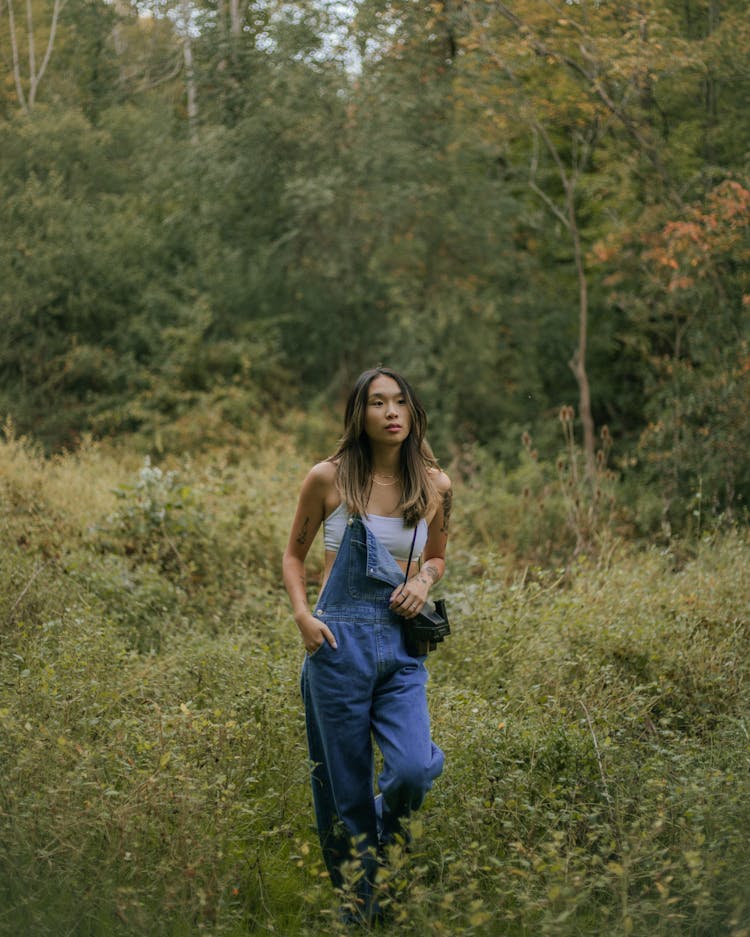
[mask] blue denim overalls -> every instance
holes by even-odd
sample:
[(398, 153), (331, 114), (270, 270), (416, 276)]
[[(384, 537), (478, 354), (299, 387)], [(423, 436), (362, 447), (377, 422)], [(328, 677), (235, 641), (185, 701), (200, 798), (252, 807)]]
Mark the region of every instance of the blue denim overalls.
[[(332, 569), (313, 613), (333, 632), (338, 646), (335, 650), (325, 641), (303, 664), (301, 686), (304, 702), (316, 819), (325, 861), (334, 886), (342, 885), (341, 864), (352, 857), (352, 841), (365, 869), (359, 890), (366, 903), (374, 875), (378, 847), (387, 843), (400, 828), (400, 821), (419, 806), (444, 765), (444, 754), (431, 740), (425, 686), (428, 677), (423, 658), (409, 657), (404, 646), (401, 618), (389, 609), (389, 595), (403, 580), (403, 573), (395, 560), (357, 516), (350, 518)], [(383, 755), (383, 769), (378, 779), (379, 797), (373, 797), (373, 736)]]

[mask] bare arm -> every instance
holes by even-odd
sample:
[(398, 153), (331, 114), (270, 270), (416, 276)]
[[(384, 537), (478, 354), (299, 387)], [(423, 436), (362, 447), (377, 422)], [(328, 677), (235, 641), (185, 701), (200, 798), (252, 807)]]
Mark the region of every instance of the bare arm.
[(445, 570), (445, 557), (447, 546), (450, 517), (452, 505), (452, 489), (449, 477), (441, 472), (437, 478), (436, 483), (440, 497), (440, 503), (436, 512), (429, 525), (428, 536), (423, 555), (423, 563), (420, 571), (403, 586), (398, 587), (391, 595), (391, 609), (408, 618), (414, 617), (420, 612), (426, 601), (430, 588), (443, 577)]
[(326, 640), (335, 648), (335, 638), (326, 625), (314, 617), (310, 611), (306, 594), (305, 558), (324, 518), (326, 495), (335, 476), (335, 467), (328, 463), (318, 463), (308, 474), (303, 483), (288, 543), (284, 553), (282, 567), (284, 583), (290, 598), (296, 622), (307, 650), (312, 653)]
[(423, 565), (418, 575), (430, 577), (432, 585), (441, 579), (445, 572), (445, 558), (449, 533), (450, 518), (452, 509), (452, 489), (450, 481), (447, 475), (441, 473), (438, 488), (441, 498), (440, 504), (436, 513), (429, 526), (428, 538), (423, 556)]

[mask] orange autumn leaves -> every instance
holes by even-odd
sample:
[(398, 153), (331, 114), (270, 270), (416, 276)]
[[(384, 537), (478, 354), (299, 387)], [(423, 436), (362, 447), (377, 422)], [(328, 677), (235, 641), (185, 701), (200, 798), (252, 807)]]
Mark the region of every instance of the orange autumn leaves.
[[(668, 222), (652, 240), (653, 246), (645, 253), (645, 259), (652, 261), (661, 278), (666, 279), (666, 287), (669, 292), (691, 289), (698, 280), (715, 274), (717, 265), (725, 261), (746, 264), (750, 256), (750, 191), (736, 180), (726, 180), (707, 195), (705, 207), (695, 206), (689, 209), (684, 219)], [(743, 293), (743, 305), (750, 303), (750, 295)]]

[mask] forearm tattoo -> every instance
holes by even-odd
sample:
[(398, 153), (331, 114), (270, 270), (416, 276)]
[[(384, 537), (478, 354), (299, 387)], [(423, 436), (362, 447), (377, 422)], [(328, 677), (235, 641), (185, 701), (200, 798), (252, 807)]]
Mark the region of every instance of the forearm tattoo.
[(440, 579), (440, 573), (436, 568), (428, 563), (425, 565), (416, 578), (416, 580), (426, 585), (433, 585)]
[(301, 529), (297, 537), (296, 538), (296, 542), (301, 545), (306, 544), (309, 523), (310, 517), (306, 516)]
[(443, 516), (441, 528), (441, 532), (447, 534), (449, 528), (450, 518), (452, 507), (452, 489), (448, 489), (443, 496)]

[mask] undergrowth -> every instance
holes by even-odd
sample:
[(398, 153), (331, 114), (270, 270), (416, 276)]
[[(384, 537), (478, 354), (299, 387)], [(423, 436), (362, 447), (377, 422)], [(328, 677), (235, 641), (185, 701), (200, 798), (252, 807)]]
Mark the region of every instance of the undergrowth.
[[(303, 653), (280, 582), (279, 565), (296, 489), (307, 465), (282, 437), (247, 456), (227, 455), (161, 466), (89, 443), (76, 453), (44, 461), (29, 443), (8, 435), (0, 450), (0, 933), (101, 935), (276, 934), (305, 937), (344, 933), (314, 833), (298, 678)], [(576, 551), (575, 511), (549, 487), (550, 515), (533, 508), (548, 540), (563, 531), (548, 557), (567, 556), (564, 563), (548, 565), (471, 523), (485, 497), (486, 515), (498, 525), (542, 493), (541, 468), (531, 457), (505, 489), (484, 477), (458, 488), (447, 593), (454, 633), (429, 660), (433, 735), (446, 753), (446, 770), (413, 823), (410, 852), (393, 846), (379, 886), (391, 919), (385, 933), (424, 935), (750, 935), (750, 746), (748, 709), (750, 545), (742, 532), (711, 536), (686, 546), (634, 549), (585, 515), (598, 551)], [(319, 572), (322, 556), (317, 548), (310, 565)]]

